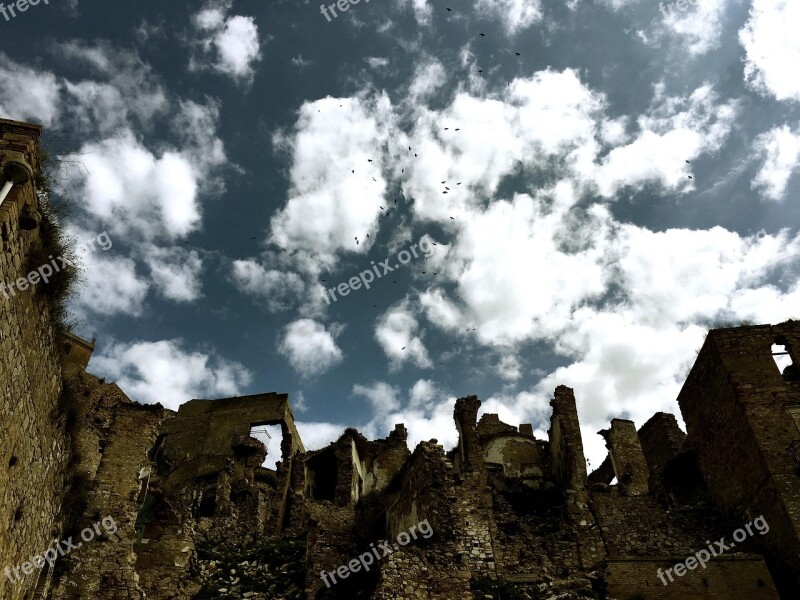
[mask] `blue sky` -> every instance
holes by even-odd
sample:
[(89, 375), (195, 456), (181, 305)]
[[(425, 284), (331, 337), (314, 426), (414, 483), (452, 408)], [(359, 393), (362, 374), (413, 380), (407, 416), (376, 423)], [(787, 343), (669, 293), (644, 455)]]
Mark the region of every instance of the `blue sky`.
[[(98, 340), (90, 370), (117, 382), (132, 399), (176, 408), (187, 399), (288, 391), (307, 447), (319, 447), (353, 424), (370, 437), (385, 437), (397, 421), (407, 424), (411, 443), (435, 437), (450, 447), (458, 437), (451, 418), (455, 398), (477, 393), (486, 410), (513, 424), (530, 421), (544, 438), (553, 389), (560, 383), (575, 388), (588, 456), (597, 465), (605, 452), (598, 432), (613, 417), (633, 418), (640, 426), (654, 411), (678, 412), (675, 398), (711, 321), (744, 319), (773, 323), (800, 315), (800, 76), (800, 4), (781, 0), (698, 0), (681, 8), (648, 0), (476, 0), (363, 0), (328, 22), (317, 2), (279, 1), (154, 2), (119, 3), (75, 0), (39, 4), (0, 22), (0, 116), (44, 123), (50, 148), (62, 155), (56, 192), (72, 201), (67, 225), (78, 242), (107, 231), (114, 246), (83, 255), (83, 283), (72, 304), (80, 335)], [(323, 291), (421, 244), (433, 250), (328, 304)]]

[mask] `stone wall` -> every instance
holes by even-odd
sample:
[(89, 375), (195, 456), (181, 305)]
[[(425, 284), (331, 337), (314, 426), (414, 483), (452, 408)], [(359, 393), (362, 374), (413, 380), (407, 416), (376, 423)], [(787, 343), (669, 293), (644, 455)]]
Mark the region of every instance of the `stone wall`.
[[(0, 569), (17, 567), (43, 551), (60, 535), (59, 519), (69, 452), (65, 430), (65, 421), (59, 409), (62, 385), (60, 359), (55, 349), (54, 332), (42, 287), (41, 283), (23, 291), (16, 285), (11, 291), (0, 287)], [(14, 186), (0, 208), (0, 284), (16, 282), (31, 271), (30, 254), (40, 242), (39, 229), (24, 230), (19, 227), (25, 204), (35, 213), (38, 207), (33, 179)], [(39, 127), (0, 119), (0, 174), (11, 160), (29, 170), (30, 176), (39, 169)], [(20, 581), (13, 584), (7, 576), (0, 576), (0, 598), (7, 600), (22, 598), (35, 584), (40, 571), (38, 567)]]
[[(665, 576), (666, 586), (656, 574), (659, 568), (663, 571), (684, 560), (686, 556), (678, 556), (673, 559), (655, 560), (610, 560), (608, 566), (607, 592), (610, 597), (621, 600), (668, 600), (702, 598), (709, 600), (771, 600), (780, 598), (761, 557), (745, 558), (720, 556), (707, 564), (705, 570), (698, 567), (681, 577), (674, 576), (672, 582)], [(630, 594), (629, 590), (637, 590), (635, 595)]]
[(800, 322), (790, 321), (784, 324), (714, 330), (710, 332), (678, 399), (688, 430), (687, 446), (695, 451), (712, 498), (721, 509), (737, 515), (744, 521), (763, 515), (771, 528), (763, 539), (772, 557), (777, 586), (800, 595), (800, 466), (789, 449), (800, 444), (800, 431), (787, 410), (800, 404), (800, 390), (795, 382), (781, 375), (771, 355), (772, 344), (785, 343), (792, 353), (795, 364), (800, 343)]

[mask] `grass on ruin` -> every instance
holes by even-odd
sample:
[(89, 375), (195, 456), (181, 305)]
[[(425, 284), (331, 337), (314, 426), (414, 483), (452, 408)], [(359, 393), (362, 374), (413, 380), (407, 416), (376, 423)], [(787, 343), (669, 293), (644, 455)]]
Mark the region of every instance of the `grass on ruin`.
[(24, 275), (56, 260), (59, 270), (50, 277), (48, 282), (40, 281), (35, 288), (36, 292), (44, 295), (47, 301), (53, 323), (57, 333), (70, 330), (74, 325), (74, 320), (68, 309), (69, 296), (79, 278), (78, 267), (68, 265), (62, 267), (57, 257), (62, 257), (76, 265), (78, 259), (74, 241), (66, 235), (62, 225), (70, 214), (72, 204), (69, 199), (63, 196), (57, 196), (53, 190), (54, 179), (58, 170), (59, 157), (54, 157), (46, 148), (41, 151), (40, 156), (42, 167), (35, 175), (35, 181), (39, 206), (42, 217), (39, 227), (40, 242), (30, 249)]

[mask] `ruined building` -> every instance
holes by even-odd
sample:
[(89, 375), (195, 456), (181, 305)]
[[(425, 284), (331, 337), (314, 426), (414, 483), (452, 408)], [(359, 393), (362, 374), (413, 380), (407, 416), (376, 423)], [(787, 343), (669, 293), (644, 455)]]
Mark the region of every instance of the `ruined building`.
[[(239, 598), (268, 599), (480, 599), (491, 598), (726, 599), (797, 598), (800, 594), (800, 322), (711, 330), (678, 398), (687, 434), (671, 414), (658, 413), (642, 425), (614, 418), (603, 432), (609, 456), (594, 472), (588, 474), (573, 390), (562, 385), (554, 390), (548, 440), (534, 438), (531, 424), (504, 424), (494, 413), (478, 416), (480, 401), (474, 395), (458, 399), (453, 412), (459, 443), (448, 452), (434, 439), (408, 449), (406, 428), (399, 423), (385, 439), (369, 440), (352, 428), (324, 449), (307, 451), (296, 429), (288, 395), (271, 393), (236, 398), (188, 400), (177, 412), (131, 401), (119, 387), (89, 374), (94, 344), (54, 328), (45, 285), (0, 298), (0, 567), (0, 600), (44, 599)], [(0, 281), (14, 281), (31, 271), (31, 258), (44, 255), (36, 192), (39, 128), (0, 120), (0, 172), (16, 180), (0, 211)], [(114, 530), (97, 528), (92, 540), (50, 562), (26, 562), (63, 539), (81, 540), (82, 530), (111, 517)], [(268, 447), (251, 432), (261, 426), (279, 426), (281, 441), (276, 469), (265, 467)], [(675, 566), (724, 536), (730, 547), (704, 565), (680, 572)], [(770, 526), (732, 544), (732, 533), (760, 517)], [(399, 547), (393, 542), (425, 521), (431, 532)], [(777, 346), (792, 363), (781, 371), (773, 358)], [(369, 570), (355, 558), (372, 552), (377, 557)], [(387, 539), (392, 552), (376, 549)], [(320, 575), (335, 573), (335, 582)]]

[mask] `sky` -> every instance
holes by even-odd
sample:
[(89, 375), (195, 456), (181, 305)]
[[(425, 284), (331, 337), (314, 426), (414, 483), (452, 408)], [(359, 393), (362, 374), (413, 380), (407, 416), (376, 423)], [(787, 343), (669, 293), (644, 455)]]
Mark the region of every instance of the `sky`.
[(106, 235), (112, 244), (81, 251), (82, 282), (71, 303), (77, 334), (98, 341), (89, 371), (117, 382), (131, 399), (175, 409), (186, 400), (272, 392), (288, 393), (306, 448), (322, 447), (352, 425), (371, 439), (388, 435), (396, 422), (407, 425), (410, 446), (433, 437), (450, 449), (458, 440), (452, 416), (456, 398), (476, 394), (487, 411), (514, 425), (532, 422), (537, 438), (546, 439), (553, 390), (561, 383), (575, 389), (587, 459), (596, 467), (607, 453), (598, 432), (614, 417), (633, 419), (639, 427), (657, 410), (681, 415), (675, 399), (708, 329), (715, 322), (777, 323), (800, 315), (800, 7), (795, 0), (705, 0), (659, 3), (652, 0), (364, 0), (331, 8), (300, 0), (189, 2), (44, 0), (21, 11), (0, 13), (0, 116), (44, 124), (46, 147), (57, 156), (54, 196), (71, 207), (64, 224), (78, 244)]

